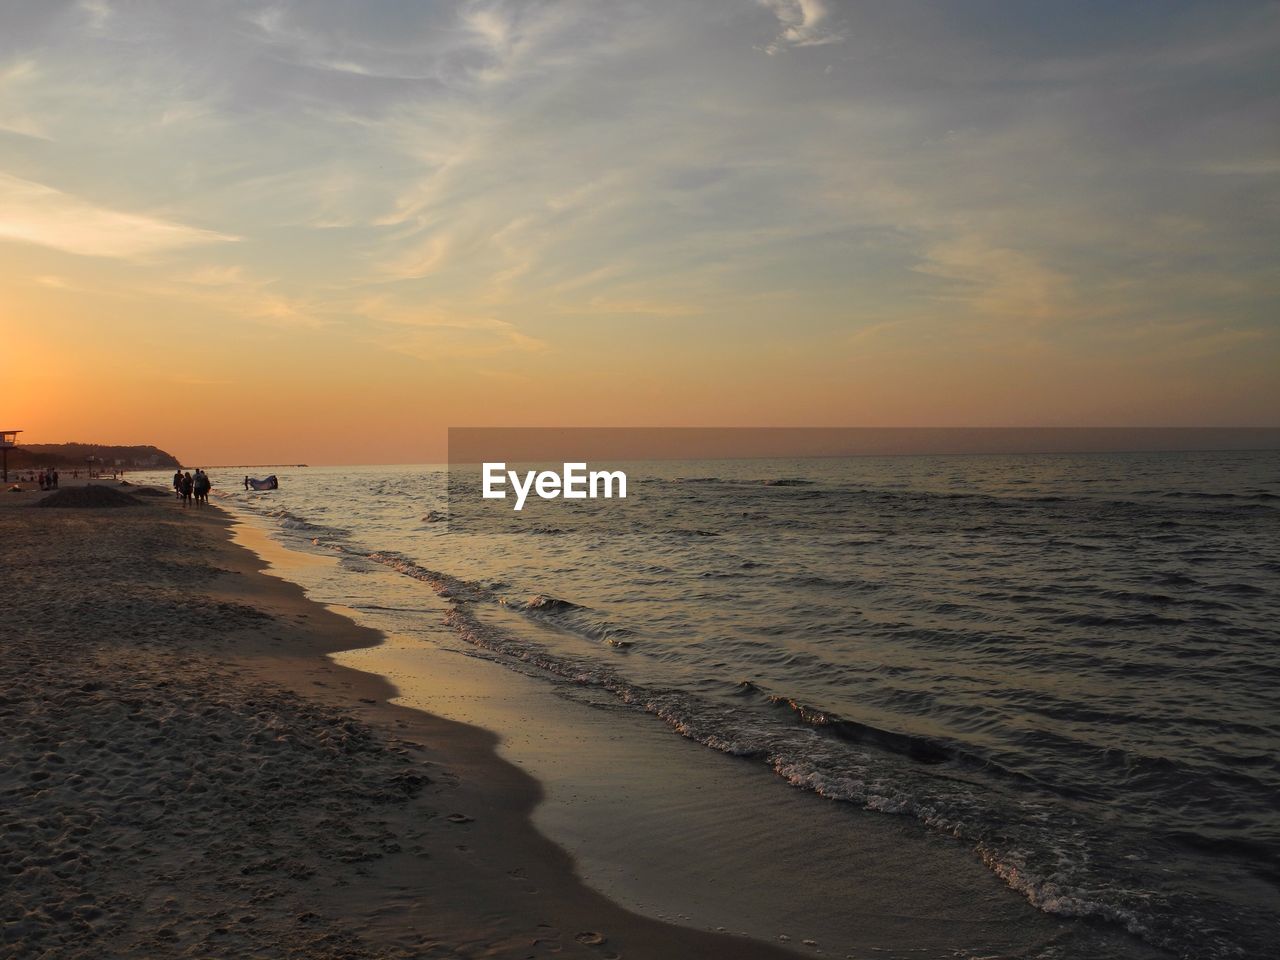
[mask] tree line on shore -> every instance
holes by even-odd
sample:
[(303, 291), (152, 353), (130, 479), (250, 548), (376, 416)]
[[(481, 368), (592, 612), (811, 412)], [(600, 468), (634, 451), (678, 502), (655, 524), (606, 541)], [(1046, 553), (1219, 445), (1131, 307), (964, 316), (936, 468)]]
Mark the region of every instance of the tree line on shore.
[(10, 471), (54, 467), (62, 468), (75, 467), (84, 468), (91, 458), (107, 467), (122, 466), (128, 469), (165, 469), (176, 468), (181, 464), (172, 454), (152, 445), (115, 445), (70, 442), (53, 444), (32, 444), (20, 443), (9, 451), (8, 458)]

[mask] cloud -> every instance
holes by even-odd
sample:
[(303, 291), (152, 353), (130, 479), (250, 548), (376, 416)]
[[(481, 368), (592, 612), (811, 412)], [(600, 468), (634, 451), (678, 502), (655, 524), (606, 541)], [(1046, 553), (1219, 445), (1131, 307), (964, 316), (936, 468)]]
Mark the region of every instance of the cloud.
[(764, 50), (772, 56), (788, 47), (807, 47), (841, 43), (845, 37), (839, 32), (822, 26), (829, 15), (823, 0), (759, 0), (760, 4), (766, 7), (775, 15), (783, 30)]
[[(228, 6), (108, 3), (11, 5), (0, 14), (0, 129), (0, 167), (74, 192), (0, 175), (0, 237), (87, 255), (151, 261), (130, 271), (31, 253), (31, 272), (83, 286), (167, 297), (254, 328), (311, 323), (368, 351), (388, 347), (418, 356), (509, 353), (482, 368), (519, 363), (545, 340), (564, 353), (604, 351), (638, 326), (669, 327), (689, 315), (689, 351), (713, 342), (732, 355), (787, 342), (797, 357), (813, 343), (856, 342), (860, 351), (910, 347), (921, 331), (962, 348), (984, 337), (1062, 345), (1162, 317), (1171, 338), (1192, 336), (1173, 321), (1212, 315), (1234, 332), (1274, 325), (1276, 288), (1263, 250), (1274, 247), (1277, 143), (1273, 101), (1239, 92), (1264, 89), (1280, 34), (1276, 13), (1099, 10), (1089, 23), (1043, 17), (1034, 3), (995, 20), (967, 7), (940, 14), (931, 3), (840, 5), (828, 0), (719, 0), (613, 5), (581, 0), (475, 0), (359, 5), (303, 0), (248, 0)], [(218, 225), (247, 239), (233, 248), (227, 236), (185, 224)], [(381, 310), (363, 311), (368, 296), (386, 298)]]
[(0, 131), (43, 140), (52, 140), (44, 122), (32, 114), (27, 107), (30, 91), (41, 79), (36, 62), (31, 59), (19, 60), (0, 70)]
[(565, 311), (596, 315), (626, 314), (666, 318), (692, 316), (702, 312), (697, 308), (687, 304), (640, 298), (634, 299), (618, 299), (602, 297), (593, 297), (583, 306)]
[(0, 238), (36, 244), (80, 255), (126, 259), (135, 259), (197, 244), (236, 241), (236, 237), (152, 217), (105, 208), (45, 185), (0, 172)]
[[(435, 41), (421, 41), (423, 35), (434, 36), (443, 32), (423, 29), (421, 23), (404, 25), (404, 34), (389, 42), (380, 42), (360, 29), (379, 22), (375, 14), (356, 27), (311, 8), (286, 5), (268, 6), (242, 14), (243, 21), (250, 25), (252, 38), (269, 49), (272, 56), (280, 61), (312, 71), (324, 71), (357, 79), (409, 81), (428, 81), (438, 79), (438, 66), (433, 55)], [(430, 15), (430, 5), (421, 5), (417, 10)], [(357, 19), (361, 19), (361, 11), (353, 11)]]
[(433, 234), (414, 246), (400, 251), (388, 262), (382, 265), (381, 272), (391, 280), (419, 279), (433, 274), (443, 266), (449, 254), (452, 244), (450, 236), (443, 232)]
[(480, 357), (509, 352), (538, 353), (549, 348), (545, 342), (524, 333), (514, 324), (496, 317), (471, 313), (445, 305), (421, 306), (405, 306), (385, 297), (374, 297), (358, 305), (353, 312), (372, 322), (374, 327), (373, 340), (381, 346), (420, 359), (432, 359), (442, 357)]
[(1062, 318), (1070, 299), (1068, 279), (1024, 252), (995, 246), (982, 236), (969, 234), (949, 238), (931, 245), (925, 250), (925, 259), (914, 268), (919, 272), (937, 277), (947, 282), (939, 299), (944, 302), (961, 305), (977, 317), (1001, 323), (1015, 322), (1025, 325)]
[(113, 11), (107, 0), (80, 0), (79, 7), (84, 14), (91, 30), (102, 30), (113, 15)]
[(175, 278), (181, 282), (202, 286), (226, 287), (230, 286), (260, 288), (271, 281), (254, 280), (247, 276), (245, 269), (239, 265), (203, 266)]
[(174, 274), (171, 281), (163, 281), (146, 289), (145, 296), (154, 299), (171, 299), (177, 302), (193, 304), (215, 311), (223, 317), (254, 321), (263, 325), (280, 329), (332, 327), (341, 323), (343, 305), (326, 297), (305, 296), (281, 292), (279, 278), (255, 275), (240, 264), (204, 265)]
[(1280, 176), (1280, 157), (1260, 157), (1258, 158), (1241, 158), (1236, 160), (1206, 163), (1198, 169), (1210, 175), (1240, 177), (1265, 177), (1272, 178)]
[(509, 52), (512, 40), (512, 23), (496, 8), (473, 8), (462, 12), (461, 18), (464, 25), (482, 41), (484, 45), (500, 55), (504, 55)]
[(20, 115), (0, 116), (0, 132), (10, 133), (41, 140), (50, 140), (51, 138), (45, 131), (39, 122), (28, 116)]

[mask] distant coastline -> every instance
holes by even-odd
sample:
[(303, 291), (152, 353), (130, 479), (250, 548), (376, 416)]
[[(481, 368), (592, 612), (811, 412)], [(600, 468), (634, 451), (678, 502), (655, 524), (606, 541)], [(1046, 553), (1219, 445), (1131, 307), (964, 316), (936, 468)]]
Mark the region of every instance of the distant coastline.
[(153, 445), (115, 445), (79, 442), (45, 444), (20, 443), (9, 450), (8, 461), (10, 470), (40, 469), (46, 467), (72, 468), (83, 467), (91, 462), (134, 470), (176, 468), (180, 461), (173, 454)]

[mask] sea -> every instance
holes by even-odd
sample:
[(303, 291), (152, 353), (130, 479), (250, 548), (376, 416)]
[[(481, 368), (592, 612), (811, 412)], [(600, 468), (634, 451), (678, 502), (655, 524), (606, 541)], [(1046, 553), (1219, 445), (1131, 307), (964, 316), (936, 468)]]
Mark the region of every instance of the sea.
[[(426, 614), (403, 598), (418, 589), (449, 598), (451, 630), (489, 659), (650, 716), (678, 736), (740, 758), (793, 787), (957, 837), (1007, 886), (1047, 914), (1120, 929), (1146, 949), (1201, 959), (1275, 956), (1280, 942), (1280, 452), (920, 456), (627, 463), (633, 521), (623, 533), (539, 522), (490, 531), (451, 524), (444, 466), (277, 468), (279, 490), (245, 493), (238, 470), (212, 471), (219, 502), (293, 547), (339, 559), (325, 595), (411, 635)], [(376, 566), (405, 578), (393, 602), (371, 598), (361, 575)]]

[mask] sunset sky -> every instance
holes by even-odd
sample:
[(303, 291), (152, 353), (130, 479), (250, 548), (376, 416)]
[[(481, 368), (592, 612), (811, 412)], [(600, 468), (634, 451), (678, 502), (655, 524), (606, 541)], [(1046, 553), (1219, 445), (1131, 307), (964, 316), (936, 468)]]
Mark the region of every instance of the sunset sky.
[(23, 440), (155, 443), (192, 462), (413, 462), (441, 458), (448, 425), (1280, 425), (1280, 6), (1274, 3), (822, 2), (818, 0), (704, 0), (700, 2), (162, 2), (18, 0), (0, 5), (0, 330), (4, 361), (0, 428), (24, 428)]

